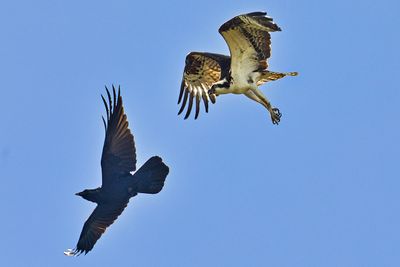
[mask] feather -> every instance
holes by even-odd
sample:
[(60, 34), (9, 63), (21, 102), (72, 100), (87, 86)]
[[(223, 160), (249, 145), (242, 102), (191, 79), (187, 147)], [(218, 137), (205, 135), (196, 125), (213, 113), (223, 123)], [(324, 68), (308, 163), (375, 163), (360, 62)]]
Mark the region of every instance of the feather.
[[(210, 98), (208, 95), (208, 91), (213, 84), (226, 77), (229, 75), (230, 59), (228, 56), (217, 54), (197, 52), (192, 52), (187, 55), (185, 62), (186, 63), (181, 84), (178, 100), (178, 104), (182, 103), (179, 112), (178, 110), (178, 115), (182, 113), (186, 105), (187, 100), (189, 99), (188, 109), (184, 117), (186, 119), (190, 116), (192, 105), (193, 107), (193, 99), (196, 98), (196, 104), (195, 119), (197, 119), (200, 113), (201, 98), (207, 113), (209, 108), (208, 100), (209, 102)], [(212, 103), (215, 103), (215, 96), (211, 99)]]

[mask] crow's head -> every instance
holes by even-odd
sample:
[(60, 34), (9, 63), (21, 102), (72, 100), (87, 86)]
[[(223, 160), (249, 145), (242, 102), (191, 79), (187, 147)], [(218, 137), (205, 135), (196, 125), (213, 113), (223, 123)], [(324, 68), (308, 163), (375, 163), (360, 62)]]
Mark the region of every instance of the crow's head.
[(75, 195), (80, 196), (85, 199), (89, 201), (96, 202), (97, 204), (98, 200), (97, 202), (99, 195), (99, 188), (97, 189), (85, 189), (84, 191), (76, 193)]

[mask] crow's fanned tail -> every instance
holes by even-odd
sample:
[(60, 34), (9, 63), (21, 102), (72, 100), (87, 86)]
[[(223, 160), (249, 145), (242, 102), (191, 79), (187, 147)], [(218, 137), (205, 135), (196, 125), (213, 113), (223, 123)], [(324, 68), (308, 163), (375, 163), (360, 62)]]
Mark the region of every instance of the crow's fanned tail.
[(138, 193), (156, 194), (156, 193), (160, 192), (164, 185), (165, 179), (169, 172), (169, 168), (163, 163), (161, 158), (157, 156), (153, 156), (134, 174), (134, 178), (138, 178)]

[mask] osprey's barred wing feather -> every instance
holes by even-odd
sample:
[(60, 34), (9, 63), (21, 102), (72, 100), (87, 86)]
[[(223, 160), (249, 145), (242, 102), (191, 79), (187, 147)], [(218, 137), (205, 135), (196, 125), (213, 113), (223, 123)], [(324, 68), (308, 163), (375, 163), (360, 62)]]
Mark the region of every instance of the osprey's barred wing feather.
[(102, 173), (102, 182), (103, 186), (122, 175), (124, 175), (136, 170), (136, 154), (134, 138), (128, 127), (129, 126), (126, 115), (124, 111), (122, 100), (119, 88), (118, 90), (118, 96), (113, 85), (113, 101), (110, 93), (106, 87), (108, 101), (102, 96), (103, 101), (107, 112), (107, 121), (103, 118), (104, 125), (106, 130), (106, 134), (103, 149), (101, 161)]
[(220, 27), (219, 32), (228, 44), (230, 50), (232, 61), (232, 76), (239, 75), (244, 75), (253, 71), (261, 71), (267, 69), (268, 66), (267, 61), (271, 54), (271, 43), (270, 32), (279, 31), (281, 30), (278, 25), (274, 23), (272, 18), (266, 16), (266, 12), (254, 12), (237, 16), (226, 22)]
[(178, 115), (182, 113), (188, 101), (188, 107), (184, 119), (188, 118), (192, 109), (194, 99), (196, 107), (195, 120), (199, 116), (201, 98), (203, 100), (206, 112), (208, 112), (208, 104), (210, 100), (214, 104), (216, 100), (216, 94), (208, 94), (208, 91), (214, 83), (225, 77), (229, 74), (230, 62), (230, 58), (224, 55), (198, 52), (192, 52), (187, 55), (185, 63), (185, 67), (182, 80), (178, 102), (178, 104), (182, 103), (181, 107), (178, 113)]
[(82, 253), (88, 253), (94, 246), (97, 241), (105, 231), (107, 227), (111, 225), (118, 217), (123, 211), (126, 207), (129, 201), (125, 201), (127, 202), (121, 203), (99, 204), (94, 210), (85, 223), (79, 238), (79, 240), (75, 249), (65, 252), (66, 255), (71, 256), (76, 256)]

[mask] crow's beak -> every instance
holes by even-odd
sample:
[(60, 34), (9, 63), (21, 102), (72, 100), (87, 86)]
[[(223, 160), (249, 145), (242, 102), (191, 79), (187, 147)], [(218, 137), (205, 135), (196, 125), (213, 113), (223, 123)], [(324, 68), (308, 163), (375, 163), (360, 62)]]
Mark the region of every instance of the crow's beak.
[(81, 196), (81, 195), (80, 191), (79, 193), (74, 194), (77, 196)]

